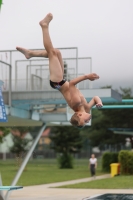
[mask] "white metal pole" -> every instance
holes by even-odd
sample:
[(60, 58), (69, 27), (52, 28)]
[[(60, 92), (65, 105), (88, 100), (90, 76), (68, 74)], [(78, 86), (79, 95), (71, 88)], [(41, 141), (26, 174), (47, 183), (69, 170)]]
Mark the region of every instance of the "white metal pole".
[[(76, 77), (78, 77), (78, 48), (76, 48)], [(79, 84), (77, 84), (77, 88), (79, 88)], [(75, 77), (74, 76), (74, 78), (75, 78)]]
[[(90, 58), (90, 73), (92, 73), (92, 58)], [(89, 89), (92, 89), (93, 88), (92, 81), (89, 81)]]
[[(4, 191), (0, 190), (0, 200), (4, 200), (4, 197), (3, 192)], [(1, 172), (0, 175), (0, 186), (3, 186), (2, 181)]]
[[(40, 138), (42, 134), (46, 127), (46, 125), (44, 124), (37, 135), (37, 136), (34, 141), (31, 147), (22, 163), (22, 164), (19, 169), (11, 185), (11, 186), (15, 186), (19, 179), (23, 171), (31, 156)], [(6, 195), (5, 196), (5, 200), (8, 200), (9, 196), (11, 193), (11, 191), (7, 191)]]
[(9, 73), (9, 105), (11, 111), (12, 101), (11, 97), (12, 87), (12, 53), (10, 50), (10, 60)]

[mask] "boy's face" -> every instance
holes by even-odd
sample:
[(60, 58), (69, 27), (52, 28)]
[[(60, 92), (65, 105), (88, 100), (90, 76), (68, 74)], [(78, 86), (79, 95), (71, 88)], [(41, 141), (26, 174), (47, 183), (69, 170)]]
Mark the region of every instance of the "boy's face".
[(81, 112), (77, 113), (77, 115), (79, 119), (78, 122), (79, 120), (79, 125), (82, 126), (83, 126), (90, 121), (91, 117), (92, 116), (88, 113), (84, 112)]

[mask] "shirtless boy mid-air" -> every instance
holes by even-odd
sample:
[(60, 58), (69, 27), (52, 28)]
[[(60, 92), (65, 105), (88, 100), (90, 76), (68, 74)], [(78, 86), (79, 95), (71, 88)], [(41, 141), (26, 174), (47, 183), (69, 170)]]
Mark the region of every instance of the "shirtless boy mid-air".
[(87, 122), (88, 123), (91, 117), (90, 112), (90, 110), (95, 104), (97, 108), (101, 108), (102, 107), (102, 103), (101, 99), (97, 96), (93, 97), (89, 104), (81, 93), (76, 87), (75, 85), (84, 80), (88, 80), (93, 81), (97, 79), (99, 79), (99, 77), (97, 74), (93, 73), (85, 75), (75, 78), (69, 82), (64, 79), (63, 80), (64, 70), (64, 65), (63, 61), (62, 56), (59, 50), (53, 47), (49, 33), (49, 24), (53, 17), (51, 13), (48, 13), (45, 18), (39, 23), (42, 29), (43, 38), (43, 42), (45, 50), (41, 50), (37, 51), (30, 50), (19, 47), (16, 47), (17, 50), (24, 54), (27, 59), (29, 59), (32, 57), (44, 57), (49, 59), (50, 82), (51, 87), (60, 91), (64, 97), (66, 101), (72, 110), (75, 112), (72, 117), (70, 121), (72, 125), (80, 128), (84, 126)]

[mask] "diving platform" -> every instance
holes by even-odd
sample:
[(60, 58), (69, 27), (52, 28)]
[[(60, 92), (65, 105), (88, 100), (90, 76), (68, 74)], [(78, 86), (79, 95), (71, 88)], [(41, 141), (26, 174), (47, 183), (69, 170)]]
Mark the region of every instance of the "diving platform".
[[(29, 109), (31, 104), (31, 106), (36, 105), (43, 105), (48, 104), (46, 105), (55, 104), (66, 104), (66, 102), (64, 99), (64, 98), (61, 93), (57, 90), (52, 89), (52, 90), (31, 91), (12, 91), (12, 106), (13, 106), (24, 109)], [(91, 89), (87, 88), (89, 89), (80, 89), (81, 93), (83, 94), (87, 101), (88, 102), (95, 96), (99, 96), (102, 100), (104, 104), (104, 102), (108, 103), (115, 102), (119, 102), (123, 99), (122, 98), (121, 94), (120, 94), (114, 90), (110, 89)], [(9, 94), (8, 92), (3, 91), (3, 95), (4, 101), (6, 105), (8, 104)]]
[[(21, 126), (25, 126), (26, 124), (29, 126), (41, 126), (42, 124), (43, 123), (58, 122), (66, 124), (67, 120), (68, 122), (70, 118), (70, 115), (68, 118), (68, 113), (67, 104), (61, 93), (57, 90), (53, 90), (35, 91), (13, 91), (11, 97), (12, 101), (11, 102), (11, 106), (8, 105), (9, 94), (8, 91), (3, 91), (3, 95), (4, 101), (6, 105), (6, 110), (8, 121), (5, 126), (16, 126), (17, 124), (21, 124)], [(95, 96), (99, 96), (102, 99), (103, 103), (117, 102), (121, 102), (122, 98), (121, 94), (111, 89), (80, 89), (81, 92), (84, 96), (88, 102)], [(1, 122), (1, 126), (6, 124), (2, 123)]]

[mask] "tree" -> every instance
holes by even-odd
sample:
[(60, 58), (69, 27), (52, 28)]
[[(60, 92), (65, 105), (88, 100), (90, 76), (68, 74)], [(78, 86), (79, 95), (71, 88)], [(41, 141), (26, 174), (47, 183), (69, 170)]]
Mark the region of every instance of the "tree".
[(58, 154), (59, 152), (59, 162), (60, 168), (73, 168), (72, 158), (72, 154), (79, 152), (82, 147), (82, 139), (80, 135), (80, 131), (77, 129), (71, 126), (70, 127), (66, 126), (59, 126), (61, 127), (56, 127), (52, 129), (51, 133), (50, 138), (52, 141), (51, 148), (55, 150)]
[(28, 132), (32, 130), (32, 128), (30, 127), (12, 127), (11, 130), (12, 133), (16, 132), (21, 138), (25, 136), (24, 135)]
[(104, 115), (101, 110), (93, 110), (92, 113), (93, 118), (92, 119), (92, 123), (91, 127), (86, 127), (85, 131), (88, 138), (91, 144), (91, 146), (99, 146), (101, 148), (106, 144), (114, 144), (118, 143), (123, 142), (123, 138), (122, 136), (119, 141), (119, 137), (121, 136), (115, 135), (109, 130), (107, 129), (110, 127), (109, 124), (110, 122), (108, 118), (104, 116)]
[[(133, 113), (132, 112), (133, 109), (113, 109), (109, 110), (108, 109), (101, 111), (105, 114), (109, 113), (110, 112), (109, 118), (110, 116), (114, 122), (115, 120), (115, 123), (117, 119), (117, 123), (119, 127), (121, 124), (122, 123), (126, 128), (127, 124), (127, 122), (129, 127), (131, 123), (131, 127), (133, 125), (133, 121), (131, 116), (129, 116)], [(132, 92), (131, 88), (121, 88), (120, 86), (120, 93), (122, 94), (122, 98), (124, 99), (128, 99), (133, 98), (132, 96)], [(116, 116), (115, 115), (117, 116), (115, 117), (116, 118), (112, 117), (112, 115)], [(117, 117), (118, 114), (119, 117)], [(118, 104), (117, 102), (116, 104)], [(120, 102), (119, 104), (121, 104)], [(123, 102), (122, 104), (124, 104)], [(127, 104), (126, 102), (125, 104)]]
[(5, 127), (0, 127), (0, 143), (4, 142), (3, 141), (3, 138), (10, 133), (10, 129)]
[(0, 8), (1, 10), (2, 1), (3, 0), (0, 0)]
[(32, 140), (19, 137), (19, 136), (14, 135), (12, 136), (13, 138), (13, 143), (14, 143), (12, 147), (10, 149), (11, 152), (16, 154), (17, 158), (18, 157), (25, 153), (27, 150), (28, 143), (32, 141)]
[(133, 98), (132, 95), (132, 89), (130, 88), (124, 88), (120, 87), (120, 92), (122, 92), (122, 96), (124, 99), (128, 99)]
[[(99, 110), (92, 110), (92, 117), (93, 115), (92, 122), (92, 126), (85, 129), (87, 135), (88, 132), (88, 137), (91, 142), (92, 146), (98, 146), (102, 147), (105, 144), (116, 144), (121, 143), (125, 144), (125, 138), (130, 136), (126, 135), (122, 135), (112, 134), (114, 133), (107, 128), (129, 128), (133, 127), (133, 109), (101, 109)], [(120, 86), (120, 90), (122, 94), (123, 98), (130, 98), (132, 97), (131, 88), (121, 88)], [(112, 86), (107, 86), (110, 87)]]
[[(112, 110), (105, 109), (107, 110), (102, 110), (102, 114), (103, 113), (105, 118), (108, 118), (109, 122), (108, 123), (108, 127), (117, 128), (132, 128), (133, 126), (133, 109), (110, 109)], [(122, 98), (124, 99), (129, 98), (127, 99), (133, 98), (132, 96), (132, 92), (131, 88), (121, 88), (120, 86), (120, 91), (122, 94)], [(131, 141), (132, 147), (133, 149), (133, 141), (131, 136), (129, 135), (120, 135), (115, 137), (118, 137), (120, 140), (120, 137), (124, 139), (123, 143), (124, 141), (125, 143), (125, 138), (128, 137), (129, 137)]]
[(29, 127), (14, 127), (11, 129), (11, 133), (13, 133), (12, 137), (13, 141), (13, 145), (10, 149), (10, 151), (16, 155), (17, 164), (18, 168), (21, 164), (23, 155), (25, 155), (25, 154), (28, 149), (29, 142), (33, 141), (30, 139), (28, 139), (24, 138), (27, 133), (28, 133), (29, 129)]

